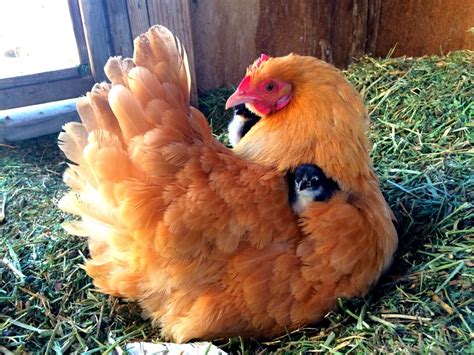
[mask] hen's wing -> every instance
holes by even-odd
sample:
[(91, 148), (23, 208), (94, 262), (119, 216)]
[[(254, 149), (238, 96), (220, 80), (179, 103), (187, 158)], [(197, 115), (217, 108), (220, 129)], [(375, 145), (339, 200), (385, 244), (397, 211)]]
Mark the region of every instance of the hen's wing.
[(82, 220), (66, 223), (69, 233), (89, 237), (90, 260), (86, 264), (86, 270), (103, 292), (132, 299), (143, 298), (159, 289), (163, 295), (194, 278), (189, 275), (196, 272), (196, 278), (213, 278), (203, 271), (207, 266), (211, 272), (219, 263), (210, 264), (208, 256), (231, 253), (243, 245), (260, 248), (273, 241), (292, 239), (298, 234), (295, 219), (288, 205), (287, 188), (283, 177), (275, 171), (244, 161), (214, 139), (207, 122), (200, 112), (189, 106), (189, 78), (185, 53), (177, 39), (166, 28), (157, 26), (135, 40), (135, 56), (133, 60), (110, 58), (105, 70), (112, 84), (98, 84), (77, 104), (82, 123), (68, 123), (60, 135), (60, 146), (72, 163), (63, 177), (72, 190), (59, 203), (63, 210), (80, 216)]

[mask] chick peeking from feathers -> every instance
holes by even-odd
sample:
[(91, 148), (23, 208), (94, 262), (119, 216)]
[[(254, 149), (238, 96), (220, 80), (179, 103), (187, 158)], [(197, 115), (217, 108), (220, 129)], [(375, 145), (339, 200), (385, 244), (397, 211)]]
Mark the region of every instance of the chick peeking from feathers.
[(313, 202), (318, 201), (322, 202), (327, 200), (339, 189), (337, 183), (330, 178), (326, 177), (321, 169), (317, 166), (313, 164), (301, 164), (294, 171), (288, 173), (289, 201), (295, 213), (299, 215), (301, 214), (309, 208)]
[[(86, 96), (79, 99), (77, 109), (82, 122), (68, 122), (59, 137), (60, 147), (70, 162), (63, 178), (70, 190), (59, 202), (60, 209), (80, 217), (63, 225), (69, 233), (87, 238), (90, 255), (84, 267), (100, 292), (137, 301), (165, 338), (178, 342), (237, 336), (259, 338), (271, 338), (319, 321), (336, 306), (338, 297), (360, 297), (366, 295), (389, 265), (398, 243), (390, 209), (384, 199), (369, 156), (368, 117), (361, 97), (336, 68), (313, 57), (295, 55), (273, 58), (263, 55), (251, 66), (235, 92), (227, 102), (227, 108), (243, 105), (259, 118), (245, 134), (243, 125), (238, 125), (234, 149), (229, 149), (215, 139), (204, 115), (189, 103), (190, 76), (186, 54), (178, 39), (165, 27), (155, 26), (136, 39), (133, 59), (111, 58), (104, 69), (111, 83), (96, 84)], [(310, 192), (316, 201), (307, 205), (303, 219), (294, 213), (289, 203), (287, 173), (296, 170), (298, 174), (293, 184), (303, 194)], [(323, 189), (331, 197), (322, 201), (318, 184), (323, 181)], [(314, 165), (322, 171), (305, 168), (304, 164)], [(314, 192), (310, 181), (317, 175)]]
[[(313, 164), (301, 164), (292, 171), (288, 172), (287, 176), (289, 193), (289, 202), (294, 212), (299, 215), (303, 213), (314, 201), (326, 201), (339, 189), (337, 183), (330, 178), (326, 177), (323, 171), (317, 166)], [(244, 104), (240, 104), (234, 107), (234, 113), (228, 127), (228, 134), (231, 145), (235, 147), (238, 143), (261, 118), (261, 117), (252, 112)]]

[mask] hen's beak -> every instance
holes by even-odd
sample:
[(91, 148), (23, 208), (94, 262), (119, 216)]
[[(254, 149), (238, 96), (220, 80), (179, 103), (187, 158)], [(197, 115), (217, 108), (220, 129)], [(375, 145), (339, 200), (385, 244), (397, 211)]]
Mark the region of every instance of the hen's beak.
[(252, 95), (246, 94), (239, 92), (238, 88), (228, 99), (225, 106), (225, 110), (236, 106), (240, 104), (246, 103), (254, 101), (256, 97)]
[(246, 76), (241, 82), (238, 87), (236, 91), (230, 96), (226, 103), (225, 110), (230, 108), (243, 103), (251, 102), (257, 98), (254, 95), (250, 94), (250, 77)]

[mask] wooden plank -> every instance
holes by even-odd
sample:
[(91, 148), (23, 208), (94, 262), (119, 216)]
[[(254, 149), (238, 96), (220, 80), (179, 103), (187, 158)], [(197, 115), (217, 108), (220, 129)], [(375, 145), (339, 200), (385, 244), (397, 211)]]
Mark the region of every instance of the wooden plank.
[(365, 50), (367, 54), (371, 55), (375, 52), (380, 20), (381, 12), (382, 0), (369, 0), (368, 12), (367, 17), (367, 36)]
[(0, 91), (0, 110), (4, 110), (17, 107), (39, 104), (41, 103), (71, 98), (81, 96), (91, 89), (94, 83), (94, 78), (90, 77), (61, 80), (13, 88), (7, 88)]
[(106, 80), (106, 76), (103, 69), (107, 61), (112, 54), (110, 35), (108, 29), (108, 24), (106, 16), (106, 12), (102, 1), (92, 0), (80, 0), (80, 8), (85, 31), (85, 36), (87, 45), (88, 53), (90, 60), (92, 75), (97, 82)]
[[(266, 53), (272, 56), (281, 56), (293, 52), (298, 54), (315, 56), (341, 67), (346, 66), (354, 56), (359, 56), (365, 52), (368, 0), (333, 1), (329, 0), (302, 0), (298, 1), (276, 0), (253, 0), (243, 1), (221, 0), (209, 0), (205, 1), (192, 2), (192, 19), (196, 72), (200, 91), (216, 87), (236, 85), (244, 75), (246, 67), (261, 53)], [(242, 26), (242, 19), (245, 19), (245, 26)]]
[(82, 20), (81, 13), (78, 0), (68, 0), (69, 11), (71, 16), (72, 23), (80, 60), (80, 64), (85, 64), (89, 63), (89, 59), (88, 55), (87, 48), (83, 26)]
[(0, 79), (0, 90), (3, 89), (36, 84), (43, 82), (53, 81), (76, 78), (80, 77), (81, 75), (79, 72), (77, 67), (53, 71), (20, 76), (2, 79)]
[(112, 49), (113, 55), (119, 55), (123, 57), (133, 57), (133, 43), (131, 29), (128, 16), (127, 0), (106, 0), (107, 17), (110, 25), (110, 31), (112, 43)]
[[(346, 0), (342, 1), (324, 0), (301, 0), (297, 1), (277, 0), (208, 0), (204, 1), (193, 1), (191, 7), (195, 61), (199, 90), (206, 90), (217, 87), (235, 85), (242, 79), (246, 68), (261, 52), (273, 56), (281, 56), (293, 52), (298, 54), (315, 56), (341, 67), (350, 63), (353, 57), (357, 57), (365, 53), (369, 17), (368, 13), (369, 3), (381, 0)], [(371, 16), (372, 26), (375, 26), (376, 18)]]
[(365, 49), (367, 25), (368, 0), (349, 0), (347, 1), (335, 2), (332, 4), (333, 8), (333, 13), (330, 31), (331, 33), (331, 41), (333, 49), (334, 64), (339, 67), (344, 67), (351, 63), (353, 58), (359, 57), (365, 53)]
[(146, 32), (150, 26), (150, 22), (149, 20), (147, 4), (146, 0), (127, 0), (128, 9), (128, 13), (130, 24), (132, 36), (133, 39), (142, 33)]
[(279, 56), (286, 55), (292, 52), (304, 55), (309, 55), (321, 57), (324, 55), (327, 61), (332, 61), (333, 56), (332, 51), (333, 44), (331, 42), (330, 32), (332, 18), (331, 5), (327, 0), (303, 0), (295, 2), (290, 2), (282, 0), (261, 0), (258, 11), (259, 15), (255, 42), (259, 51), (267, 53), (272, 56)]
[(178, 37), (185, 48), (187, 53), (190, 68), (190, 72), (192, 84), (191, 91), (191, 103), (195, 105), (197, 104), (197, 90), (195, 70), (192, 30), (190, 4), (190, 0), (148, 0), (147, 3), (150, 22), (151, 25), (160, 24), (168, 28)]
[[(256, 35), (259, 18), (259, 1), (251, 0), (209, 0), (205, 1), (193, 1), (191, 5), (191, 13), (194, 50), (197, 82), (199, 90), (206, 90), (217, 87), (237, 85), (245, 73), (245, 69), (256, 57), (261, 50), (256, 43)], [(273, 15), (267, 14), (268, 18)]]
[(352, 10), (351, 24), (352, 30), (350, 35), (350, 39), (351, 47), (347, 55), (347, 61), (346, 65), (350, 64), (354, 58), (358, 58), (364, 55), (366, 50), (367, 28), (368, 18), (369, 0), (354, 0)]
[(76, 109), (77, 98), (56, 102), (52, 102), (44, 104), (18, 108), (18, 109), (5, 110), (0, 112), (0, 142), (4, 142), (27, 139), (57, 132), (59, 132), (64, 124), (71, 121), (78, 121), (79, 119)]
[(474, 26), (474, 1), (470, 0), (414, 0), (408, 1), (384, 0), (382, 4), (380, 21), (375, 54), (383, 57), (395, 47), (393, 55), (398, 56), (404, 55), (411, 56), (420, 56), (430, 54), (441, 54), (460, 49), (474, 49), (474, 37), (468, 30)]

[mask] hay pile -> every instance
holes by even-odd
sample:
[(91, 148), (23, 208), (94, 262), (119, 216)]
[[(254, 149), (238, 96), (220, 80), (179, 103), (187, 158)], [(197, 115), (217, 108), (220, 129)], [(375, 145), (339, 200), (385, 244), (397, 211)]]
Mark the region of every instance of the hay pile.
[[(400, 247), (393, 267), (366, 300), (340, 301), (340, 310), (330, 314), (320, 326), (296, 332), (270, 342), (230, 339), (214, 342), (225, 350), (244, 353), (260, 351), (354, 351), (361, 352), (388, 351), (420, 352), (447, 351), (474, 352), (472, 281), (474, 276), (473, 209), (472, 205), (474, 190), (471, 120), (474, 114), (473, 52), (463, 51), (443, 57), (375, 60), (366, 57), (351, 67), (346, 73), (350, 81), (364, 94), (372, 118), (371, 138), (374, 143), (372, 154), (385, 194), (399, 221)], [(0, 147), (0, 200), (5, 200), (5, 219), (0, 226), (0, 352), (14, 351), (69, 352), (105, 352), (134, 339), (157, 340), (158, 335), (148, 322), (141, 320), (138, 306), (96, 292), (79, 265), (87, 255), (85, 241), (64, 234), (59, 224), (66, 218), (55, 206), (65, 189), (60, 176), (65, 167), (64, 159), (57, 148), (55, 135)], [(200, 107), (208, 114), (217, 136), (224, 141), (226, 120), (222, 118), (223, 106), (229, 90), (222, 89), (203, 94)]]

